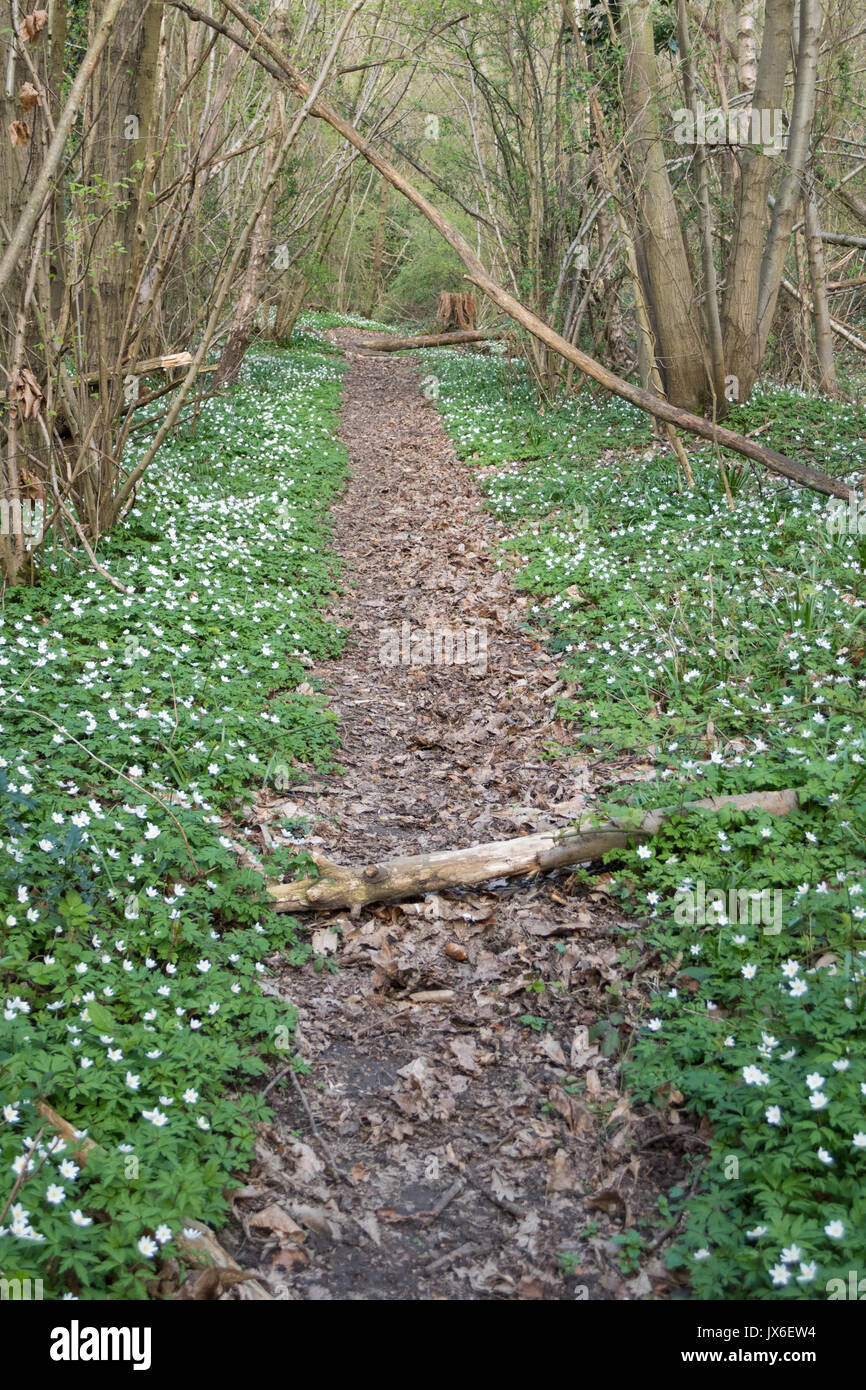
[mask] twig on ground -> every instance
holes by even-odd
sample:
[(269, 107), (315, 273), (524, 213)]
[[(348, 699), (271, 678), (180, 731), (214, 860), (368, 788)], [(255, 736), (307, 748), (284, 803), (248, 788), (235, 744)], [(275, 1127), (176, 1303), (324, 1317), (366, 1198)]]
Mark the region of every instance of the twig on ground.
[(461, 1178), (457, 1178), (438, 1200), (430, 1211), (424, 1215), (420, 1222), (420, 1226), (427, 1227), (437, 1218), (453, 1200), (463, 1192), (466, 1182)]
[(264, 1100), (269, 1094), (278, 1084), (292, 1069), (292, 1065), (289, 1064), (278, 1071), (267, 1084), (264, 1088), (261, 1094)]
[(279, 1071), (271, 1080), (264, 1089), (262, 1093), (263, 1099), (285, 1076), (290, 1076), (298, 1096), (301, 1102), (314, 1135), (322, 1150), (333, 1176), (337, 1180), (350, 1185), (347, 1179), (334, 1158), (332, 1153), (317, 1124), (292, 1064), (290, 1063)]
[(467, 1242), (440, 1256), (425, 1266), (424, 1272), (430, 1274), (442, 1268), (463, 1255), (467, 1254), (475, 1248), (471, 1242)]
[(326, 1141), (320, 1131), (299, 1081), (296, 1073), (291, 1069), (290, 1074), (297, 1093), (301, 1101), (315, 1136), (325, 1156), (334, 1177), (338, 1180), (348, 1185), (348, 1180), (336, 1162)]
[(514, 1202), (504, 1197), (500, 1197), (470, 1173), (466, 1173), (468, 1180), (476, 1189), (482, 1195), (496, 1207), (518, 1220), (523, 1220), (527, 1213)]

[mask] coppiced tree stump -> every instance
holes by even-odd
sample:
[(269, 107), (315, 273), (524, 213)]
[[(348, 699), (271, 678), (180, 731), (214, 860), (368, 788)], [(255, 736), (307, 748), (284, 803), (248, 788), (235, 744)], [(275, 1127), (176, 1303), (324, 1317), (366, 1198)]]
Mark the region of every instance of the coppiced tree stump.
[(457, 331), (470, 331), (475, 329), (477, 320), (477, 305), (474, 295), (470, 292), (444, 292), (439, 293), (436, 322), (436, 326), (446, 332)]

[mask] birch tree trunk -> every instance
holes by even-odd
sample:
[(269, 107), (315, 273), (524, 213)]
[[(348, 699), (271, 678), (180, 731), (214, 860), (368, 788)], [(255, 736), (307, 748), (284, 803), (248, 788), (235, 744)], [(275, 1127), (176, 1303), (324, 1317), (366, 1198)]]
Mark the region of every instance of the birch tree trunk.
[(753, 92), (757, 81), (757, 57), (755, 13), (759, 8), (759, 0), (743, 0), (738, 13), (737, 38), (737, 77), (740, 92)]

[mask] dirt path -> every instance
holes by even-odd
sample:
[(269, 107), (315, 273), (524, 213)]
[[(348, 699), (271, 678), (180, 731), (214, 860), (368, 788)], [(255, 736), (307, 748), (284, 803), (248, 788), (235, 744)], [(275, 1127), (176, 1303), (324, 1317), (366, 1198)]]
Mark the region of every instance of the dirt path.
[[(313, 1072), (270, 1093), (278, 1119), (261, 1135), (255, 1175), (234, 1201), (235, 1221), (223, 1238), (244, 1267), (257, 1269), (279, 1296), (298, 1299), (664, 1298), (673, 1286), (656, 1253), (638, 1275), (622, 1266), (612, 1236), (632, 1226), (681, 1175), (698, 1139), (674, 1112), (635, 1112), (620, 1091), (616, 1048), (604, 1057), (586, 1031), (613, 1012), (628, 1019), (644, 1000), (647, 984), (620, 967), (620, 916), (604, 892), (572, 888), (567, 873), (366, 911), (356, 918), (334, 914), (308, 919), (335, 970), (279, 966), (273, 987), (300, 1009), (297, 1045)], [(493, 839), (566, 824), (591, 800), (599, 770), (575, 760), (545, 758), (546, 746), (566, 736), (551, 716), (557, 661), (522, 631), (526, 602), (497, 570), (490, 551), (503, 531), (484, 509), (468, 468), (458, 462), (413, 368), (392, 359), (353, 357), (347, 378), (342, 436), (350, 452), (351, 480), (337, 515), (337, 549), (347, 563), (348, 587), (340, 619), (351, 631), (342, 659), (317, 669), (341, 718), (343, 776), (319, 779), (269, 801), (261, 818), (300, 814), (313, 818), (316, 846), (344, 863)], [(461, 630), (486, 630), (486, 666), (392, 664), (404, 626), (451, 631), (458, 656)], [(562, 1273), (562, 1251), (573, 1252), (573, 1273)]]

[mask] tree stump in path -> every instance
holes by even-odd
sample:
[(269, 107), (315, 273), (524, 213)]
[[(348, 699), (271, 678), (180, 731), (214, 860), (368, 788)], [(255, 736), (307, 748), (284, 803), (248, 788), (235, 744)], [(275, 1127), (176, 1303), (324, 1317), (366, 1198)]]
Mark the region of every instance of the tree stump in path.
[(476, 329), (477, 305), (473, 293), (440, 292), (438, 301), (436, 325), (444, 331), (463, 331)]

